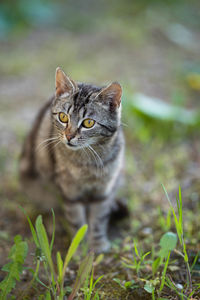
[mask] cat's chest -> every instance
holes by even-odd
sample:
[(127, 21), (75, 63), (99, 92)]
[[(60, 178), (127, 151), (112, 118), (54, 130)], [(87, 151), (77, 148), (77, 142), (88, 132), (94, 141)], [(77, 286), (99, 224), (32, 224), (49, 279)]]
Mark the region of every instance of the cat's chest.
[(57, 168), (56, 172), (58, 177), (66, 182), (69, 182), (75, 185), (78, 184), (83, 183), (81, 184), (86, 184), (90, 183), (90, 184), (102, 181), (104, 181), (104, 178), (107, 176), (108, 170), (104, 168), (93, 166), (79, 165), (70, 162), (66, 162), (66, 166), (61, 165), (58, 165)]
[(63, 178), (63, 180), (69, 181), (75, 184), (76, 182), (80, 183), (81, 182), (85, 182), (98, 181), (102, 178), (102, 174), (104, 178), (108, 172), (108, 169), (103, 167), (92, 160), (86, 156), (82, 156), (81, 154), (75, 153), (75, 155), (72, 155), (69, 151), (68, 153), (63, 151), (64, 152), (58, 152), (56, 156), (56, 172), (60, 178)]
[(54, 178), (56, 183), (61, 189), (63, 193), (67, 197), (71, 199), (77, 199), (87, 197), (87, 198), (92, 195), (96, 197), (103, 197), (109, 194), (113, 188), (114, 185), (119, 172), (120, 166), (119, 159), (120, 161), (120, 155), (116, 155), (115, 159), (106, 164), (101, 159), (102, 165), (98, 164), (97, 161), (89, 160), (89, 162), (87, 157), (78, 156), (76, 151), (75, 155), (70, 153), (62, 152), (57, 152), (58, 154), (56, 157), (56, 172)]
[(101, 168), (93, 167), (79, 166), (69, 162), (63, 169), (59, 168), (55, 179), (58, 186), (59, 185), (66, 196), (70, 198), (75, 199), (83, 196), (86, 194), (93, 194), (98, 195), (104, 194), (106, 190), (106, 186), (109, 182), (109, 178), (108, 173), (106, 169), (102, 170)]

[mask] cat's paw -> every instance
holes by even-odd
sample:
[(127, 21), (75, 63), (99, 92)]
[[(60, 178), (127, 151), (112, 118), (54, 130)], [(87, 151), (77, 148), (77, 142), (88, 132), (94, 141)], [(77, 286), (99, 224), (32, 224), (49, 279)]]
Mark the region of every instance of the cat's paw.
[(111, 245), (108, 239), (104, 239), (102, 240), (96, 241), (91, 243), (90, 248), (96, 253), (108, 252), (111, 246)]

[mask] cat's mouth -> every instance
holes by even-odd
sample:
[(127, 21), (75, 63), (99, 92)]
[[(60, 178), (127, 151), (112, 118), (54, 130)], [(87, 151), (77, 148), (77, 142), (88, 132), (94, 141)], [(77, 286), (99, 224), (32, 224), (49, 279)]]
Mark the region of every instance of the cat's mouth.
[(85, 146), (81, 144), (82, 145), (78, 144), (72, 142), (74, 141), (70, 142), (72, 141), (66, 141), (66, 139), (64, 143), (66, 147), (72, 150), (76, 150), (81, 149)]
[(72, 147), (77, 147), (77, 146), (72, 144), (69, 142), (68, 141), (67, 146)]
[(68, 146), (66, 147), (72, 150), (76, 150), (82, 148), (78, 145), (75, 145), (70, 142), (68, 142), (64, 145)]

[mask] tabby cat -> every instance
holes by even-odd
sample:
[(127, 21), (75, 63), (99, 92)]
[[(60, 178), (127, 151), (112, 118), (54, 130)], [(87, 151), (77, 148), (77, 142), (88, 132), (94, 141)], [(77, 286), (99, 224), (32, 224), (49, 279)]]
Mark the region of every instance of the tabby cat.
[(105, 87), (99, 87), (92, 85), (82, 83), (78, 83), (69, 78), (60, 68), (56, 68), (56, 89), (55, 96), (50, 99), (41, 109), (33, 126), (25, 141), (20, 161), (20, 171), (22, 178), (31, 179), (39, 178), (39, 182), (47, 179), (55, 183), (60, 190), (64, 199), (64, 206), (66, 217), (73, 233), (85, 223), (89, 225), (88, 237), (90, 245), (97, 252), (109, 250), (109, 242), (107, 236), (107, 227), (110, 213), (115, 203), (115, 195), (122, 176), (121, 172), (123, 164), (124, 148), (124, 141), (123, 134), (120, 123), (121, 111), (121, 100), (122, 90), (120, 84), (115, 82)]

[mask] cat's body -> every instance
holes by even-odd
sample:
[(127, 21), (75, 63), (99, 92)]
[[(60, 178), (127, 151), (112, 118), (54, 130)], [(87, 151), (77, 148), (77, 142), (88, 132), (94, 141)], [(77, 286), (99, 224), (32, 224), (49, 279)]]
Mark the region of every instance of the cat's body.
[(121, 87), (116, 82), (106, 88), (99, 88), (94, 86), (83, 84), (77, 84), (71, 80), (59, 69), (57, 69), (56, 78), (56, 95), (42, 108), (32, 129), (26, 140), (21, 158), (20, 167), (21, 173), (25, 178), (38, 177), (44, 180), (52, 180), (60, 189), (64, 198), (66, 216), (72, 230), (74, 231), (82, 225), (88, 222), (89, 228), (89, 240), (92, 247), (99, 251), (107, 250), (109, 245), (106, 234), (108, 219), (115, 200), (115, 194), (120, 181), (123, 163), (124, 145), (123, 133), (120, 124), (120, 115)]

